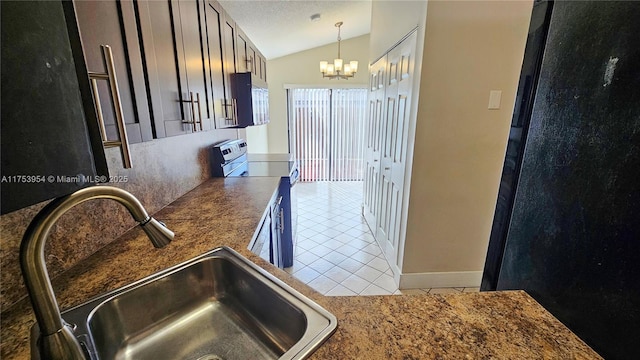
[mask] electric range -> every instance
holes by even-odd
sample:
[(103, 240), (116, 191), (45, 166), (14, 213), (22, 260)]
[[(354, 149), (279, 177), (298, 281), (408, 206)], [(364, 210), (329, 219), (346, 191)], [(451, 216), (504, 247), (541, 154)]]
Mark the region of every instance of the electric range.
[(278, 200), (276, 206), (282, 208), (282, 212), (276, 211), (279, 215), (273, 215), (272, 218), (277, 217), (282, 224), (279, 232), (281, 236), (271, 236), (270, 243), (271, 253), (267, 260), (280, 267), (289, 267), (293, 265), (293, 250), (296, 242), (297, 224), (297, 191), (295, 186), (299, 179), (299, 173), (296, 161), (287, 154), (247, 154), (247, 142), (242, 139), (226, 140), (213, 145), (210, 152), (210, 163), (213, 177), (249, 177), (264, 176), (281, 178), (278, 188)]

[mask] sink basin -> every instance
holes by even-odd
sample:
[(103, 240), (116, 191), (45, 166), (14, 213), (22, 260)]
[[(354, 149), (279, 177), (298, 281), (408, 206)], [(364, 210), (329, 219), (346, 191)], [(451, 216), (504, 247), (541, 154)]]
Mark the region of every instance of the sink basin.
[(75, 333), (87, 355), (93, 359), (185, 359), (189, 360), (238, 359), (305, 359), (335, 331), (337, 324), (335, 316), (231, 249), (222, 247), (194, 259), (102, 296), (62, 313), (63, 319), (76, 326)]

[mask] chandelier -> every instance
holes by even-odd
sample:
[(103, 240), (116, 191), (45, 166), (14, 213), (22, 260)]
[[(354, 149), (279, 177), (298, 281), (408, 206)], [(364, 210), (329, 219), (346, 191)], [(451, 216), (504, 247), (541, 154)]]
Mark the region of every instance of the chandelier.
[(336, 59), (334, 59), (332, 64), (329, 64), (328, 61), (320, 61), (320, 70), (324, 78), (334, 79), (348, 79), (354, 76), (357, 71), (358, 67), (358, 61), (351, 61), (345, 64), (340, 56), (340, 44), (341, 40), (340, 33), (340, 28), (343, 24), (343, 22), (337, 22), (334, 26), (338, 28), (338, 55)]

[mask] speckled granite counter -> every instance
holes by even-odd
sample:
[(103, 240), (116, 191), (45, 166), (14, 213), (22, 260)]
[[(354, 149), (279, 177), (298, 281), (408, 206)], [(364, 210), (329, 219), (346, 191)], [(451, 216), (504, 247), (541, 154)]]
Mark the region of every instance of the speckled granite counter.
[[(460, 359), (491, 358), (516, 359), (601, 359), (598, 355), (523, 291), (462, 294), (353, 297), (325, 297), (250, 252), (247, 246), (276, 187), (279, 178), (243, 178), (211, 179), (157, 213), (154, 217), (164, 221), (176, 234), (175, 240), (163, 250), (153, 248), (142, 231), (135, 228), (53, 281), (54, 288), (61, 308), (70, 308), (100, 294), (117, 288), (194, 257), (222, 245), (231, 247), (336, 315), (339, 323), (336, 333), (312, 355), (312, 359)], [(1, 359), (29, 359), (28, 337), (30, 327), (34, 320), (29, 303), (26, 299), (3, 312), (1, 321)]]

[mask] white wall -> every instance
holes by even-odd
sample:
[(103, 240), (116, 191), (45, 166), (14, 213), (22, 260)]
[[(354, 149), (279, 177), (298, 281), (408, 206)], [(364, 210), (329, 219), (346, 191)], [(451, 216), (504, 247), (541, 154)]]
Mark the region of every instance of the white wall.
[[(420, 84), (409, 204), (402, 274), (474, 272), (477, 276), (483, 269), (513, 108), (532, 6), (532, 1), (429, 1), (428, 5)], [(502, 90), (502, 101), (500, 110), (487, 110), (490, 90)]]
[(417, 114), (421, 97), (420, 90), (420, 80), (422, 72), (422, 63), (427, 13), (427, 1), (374, 1), (372, 5), (372, 24), (370, 36), (370, 61), (374, 61), (384, 54), (413, 29), (417, 28), (416, 48), (414, 54), (415, 68), (414, 66), (413, 94), (410, 108), (407, 147), (407, 170), (404, 187), (400, 229), (400, 238), (398, 246), (398, 257), (394, 259), (388, 259), (397, 281), (400, 279), (405, 243), (405, 236), (407, 229), (407, 222), (403, 220), (408, 218), (408, 206), (411, 189), (411, 173), (413, 158), (413, 153)]
[[(332, 61), (337, 55), (337, 42), (332, 44), (273, 59), (267, 61), (267, 78), (269, 89), (270, 123), (266, 125), (247, 129), (248, 140), (254, 143), (254, 135), (262, 145), (266, 139), (267, 147), (261, 145), (261, 150), (268, 150), (268, 153), (288, 153), (287, 103), (285, 85), (286, 84), (322, 85), (328, 87), (337, 84), (341, 85), (346, 84), (352, 85), (359, 84), (363, 87), (367, 87), (368, 81), (369, 34), (358, 37), (341, 41), (341, 57), (346, 61), (355, 60), (359, 61), (359, 70), (354, 78), (347, 80), (331, 80), (323, 78), (319, 70), (319, 61), (323, 60)], [(266, 128), (266, 134), (261, 130), (256, 128)], [(249, 152), (255, 152), (250, 147)]]
[(261, 125), (257, 126), (250, 126), (246, 128), (247, 152), (254, 154), (264, 154), (269, 153), (268, 146), (268, 132), (267, 125)]
[(404, 36), (416, 27), (419, 27), (417, 42), (419, 45), (416, 53), (421, 55), (425, 22), (426, 18), (427, 4), (427, 0), (413, 1), (388, 1), (374, 0), (372, 4), (372, 11), (369, 60), (374, 61), (386, 52)]

